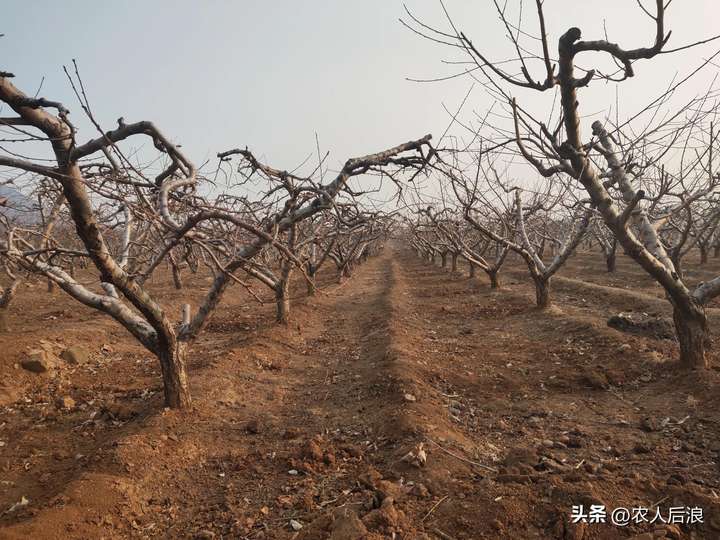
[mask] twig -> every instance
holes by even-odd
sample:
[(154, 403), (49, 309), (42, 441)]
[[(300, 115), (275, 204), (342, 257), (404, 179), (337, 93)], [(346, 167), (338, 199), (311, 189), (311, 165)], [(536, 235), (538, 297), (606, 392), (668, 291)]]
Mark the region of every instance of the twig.
[(447, 499), (449, 495), (445, 495), (447, 496), (442, 497), (425, 515), (421, 520), (421, 523), (425, 521), (440, 504)]
[(472, 465), (497, 473), (498, 471), (497, 469), (480, 463), (476, 462), (455, 454), (447, 450), (431, 439), (427, 437), (427, 440), (436, 446), (442, 451), (447, 454), (455, 458)]
[(325, 501), (320, 502), (319, 505), (320, 507), (324, 507), (337, 501), (340, 499), (340, 496), (337, 497), (331, 500)]
[(435, 529), (432, 529), (432, 532), (444, 540), (455, 540), (454, 538), (437, 528), (433, 528)]

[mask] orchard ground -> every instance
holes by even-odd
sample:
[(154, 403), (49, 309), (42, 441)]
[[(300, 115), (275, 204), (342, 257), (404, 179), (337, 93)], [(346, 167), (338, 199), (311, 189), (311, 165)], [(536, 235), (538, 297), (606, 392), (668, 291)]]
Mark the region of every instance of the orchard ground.
[[(650, 533), (640, 538), (720, 538), (720, 377), (717, 351), (711, 348), (713, 370), (687, 373), (677, 369), (677, 343), (655, 332), (625, 333), (607, 326), (609, 316), (630, 312), (654, 319), (672, 318), (661, 289), (631, 261), (619, 255), (617, 273), (607, 274), (600, 255), (578, 252), (552, 281), (553, 308), (539, 312), (534, 306), (534, 291), (520, 261), (510, 260), (501, 273), (503, 289), (492, 291), (480, 271), (475, 279), (434, 266), (391, 243), (340, 285), (328, 274), (320, 276), (321, 294), (305, 299), (303, 282), (294, 283), (294, 306), (289, 327), (275, 325), (273, 300), (259, 307), (240, 286), (233, 288), (190, 353), (191, 412), (164, 409), (158, 363), (117, 324), (38, 281), (22, 286), (8, 316), (9, 331), (0, 337), (0, 539), (165, 538), (333, 539), (537, 538), (612, 539)], [(705, 523), (691, 526), (571, 524), (572, 505), (626, 507), (702, 507)], [(18, 366), (30, 350), (44, 348), (58, 354), (69, 346), (83, 347), (90, 355), (76, 366), (62, 360), (47, 374), (33, 374)], [(180, 314), (179, 302), (195, 292), (198, 299), (210, 277), (188, 275), (183, 293), (173, 290), (171, 279), (153, 281), (151, 290)], [(718, 274), (720, 258), (701, 268), (694, 258), (685, 263), (690, 282)], [(713, 332), (720, 321), (720, 306), (707, 309)]]

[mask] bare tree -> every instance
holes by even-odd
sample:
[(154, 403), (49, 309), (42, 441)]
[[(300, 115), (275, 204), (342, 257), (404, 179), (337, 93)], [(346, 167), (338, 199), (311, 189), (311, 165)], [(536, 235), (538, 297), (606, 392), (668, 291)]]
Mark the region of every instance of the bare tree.
[[(557, 178), (566, 175), (576, 180), (584, 189), (625, 252), (664, 288), (673, 307), (675, 325), (680, 345), (680, 361), (687, 367), (709, 367), (704, 353), (709, 334), (704, 306), (720, 292), (720, 277), (700, 284), (693, 291), (684, 283), (662, 243), (644, 200), (645, 192), (634, 184), (632, 168), (619, 149), (614, 136), (620, 126), (610, 129), (608, 125), (598, 121), (592, 124), (593, 139), (584, 142), (581, 126), (579, 92), (594, 81), (601, 80), (620, 82), (635, 75), (634, 64), (640, 60), (653, 58), (662, 53), (673, 52), (666, 47), (670, 36), (665, 24), (669, 1), (657, 0), (653, 11), (638, 3), (655, 27), (651, 46), (628, 49), (605, 39), (583, 41), (581, 29), (572, 27), (558, 39), (557, 58), (551, 56), (542, 0), (536, 0), (538, 52), (529, 52), (519, 39), (530, 34), (511, 22), (505, 7), (495, 4), (516, 53), (515, 65), (519, 67), (519, 77), (509, 71), (511, 62), (499, 63), (489, 60), (449, 18), (450, 30), (444, 31), (421, 25), (417, 31), (438, 42), (450, 45), (464, 52), (476, 71), (486, 77), (486, 83), (499, 98), (511, 107), (517, 148), (527, 162), (546, 178)], [(560, 95), (561, 113), (554, 128), (525, 111), (505, 88), (525, 89), (544, 92), (558, 87)], [(593, 53), (606, 54), (615, 64), (616, 72), (607, 74), (599, 68), (587, 70), (577, 66), (577, 59)], [(669, 97), (667, 92), (644, 110), (656, 110)], [(538, 81), (530, 72), (532, 65), (541, 65), (542, 75)], [(699, 198), (707, 193), (700, 189), (685, 199)], [(697, 44), (691, 44), (674, 50), (686, 49)], [(693, 106), (701, 105), (701, 101), (694, 101)], [(715, 142), (712, 136), (709, 146)]]
[[(505, 243), (496, 241), (490, 237), (481, 233), (476, 227), (470, 225), (460, 216), (447, 218), (448, 208), (439, 213), (434, 212), (432, 207), (419, 211), (421, 215), (427, 216), (428, 221), (426, 225), (419, 223), (411, 229), (414, 236), (414, 244), (421, 249), (424, 242), (429, 242), (419, 232), (424, 228), (432, 230), (434, 238), (434, 249), (440, 250), (448, 248), (452, 250), (454, 262), (461, 255), (470, 264), (470, 276), (474, 277), (476, 268), (483, 270), (489, 278), (491, 288), (500, 288), (499, 272), (509, 251), (509, 246)], [(453, 263), (453, 271), (457, 271), (457, 264)], [(492, 225), (487, 226), (492, 230)]]
[[(60, 186), (83, 250), (78, 252), (53, 244), (43, 248), (47, 254), (63, 253), (89, 259), (99, 273), (103, 292), (97, 292), (75, 280), (62, 265), (36, 257), (36, 251), (14, 237), (3, 248), (4, 255), (22, 268), (45, 276), (78, 301), (111, 316), (121, 324), (146, 348), (158, 357), (162, 372), (166, 405), (184, 409), (191, 401), (185, 365), (187, 346), (195, 340), (230, 284), (236, 281), (235, 272), (243, 268), (268, 245), (279, 246), (278, 236), (292, 229), (296, 223), (332, 207), (332, 201), (353, 177), (372, 171), (384, 171), (393, 178), (407, 169), (415, 175), (424, 170), (431, 152), (429, 135), (374, 154), (348, 160), (332, 180), (324, 184), (309, 179), (290, 196), (291, 203), (272, 210), (259, 227), (232, 208), (205, 201), (195, 194), (199, 174), (191, 161), (150, 122), (144, 121), (128, 124), (121, 118), (114, 130), (102, 131), (95, 121), (79, 76), (73, 84), (83, 109), (100, 133), (98, 137), (78, 145), (67, 107), (58, 102), (27, 96), (11, 83), (12, 74), (3, 71), (0, 75), (0, 100), (11, 108), (18, 116), (0, 119), (0, 124), (32, 135), (33, 139), (48, 142), (54, 155), (55, 167), (15, 155), (0, 155), (0, 166), (20, 170), (53, 180)], [(143, 283), (177, 246), (192, 242), (209, 257), (217, 271), (213, 282), (194, 314), (186, 306), (180, 321), (173, 322), (171, 316)], [(150, 178), (127, 159), (121, 148), (122, 142), (137, 136), (149, 137), (155, 149), (166, 157), (166, 165), (154, 178)], [(135, 222), (144, 220), (163, 244), (148, 259), (144, 269), (134, 268), (135, 274), (129, 274)], [(238, 151), (250, 175), (259, 172), (282, 181), (293, 175), (261, 164), (249, 151)], [(108, 239), (112, 219), (122, 222), (124, 233), (117, 249), (112, 249)], [(227, 234), (229, 229), (243, 232), (231, 246), (216, 237), (220, 232)], [(115, 217), (122, 207), (125, 219)], [(105, 209), (96, 202), (104, 200)]]
[(591, 228), (592, 235), (596, 240), (605, 260), (607, 272), (612, 273), (616, 271), (617, 249), (617, 240), (610, 230), (605, 226), (603, 222), (594, 221)]
[[(462, 165), (456, 156), (453, 162), (439, 161), (433, 168), (449, 180), (453, 193), (466, 221), (487, 238), (518, 254), (525, 261), (535, 288), (537, 307), (544, 308), (550, 306), (550, 279), (569, 258), (586, 234), (593, 212), (576, 199), (570, 185), (565, 182), (542, 185), (531, 191), (516, 185), (498, 173), (490, 156), (491, 152), (481, 151), (477, 157), (473, 155), (469, 164)], [(547, 239), (556, 247), (549, 265), (542, 261)], [(553, 224), (559, 234), (549, 235), (548, 224)], [(523, 194), (526, 190), (530, 198), (523, 201)], [(492, 223), (499, 223), (501, 227), (492, 227)], [(569, 213), (569, 217), (561, 215), (563, 211)], [(484, 160), (488, 162), (487, 166), (482, 165)], [(501, 265), (504, 255), (499, 261)]]

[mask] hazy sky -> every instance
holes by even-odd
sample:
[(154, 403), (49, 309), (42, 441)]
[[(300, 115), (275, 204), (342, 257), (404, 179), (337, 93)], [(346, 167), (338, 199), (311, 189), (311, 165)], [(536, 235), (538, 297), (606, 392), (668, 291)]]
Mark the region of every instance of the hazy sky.
[[(314, 150), (317, 131), (323, 150), (331, 150), (331, 164), (338, 165), (348, 157), (365, 154), (430, 132), (439, 137), (449, 120), (441, 104), (454, 108), (472, 84), (467, 78), (429, 84), (410, 83), (405, 77), (432, 78), (458, 71), (441, 60), (457, 58), (451, 51), (423, 40), (397, 22), (404, 13), (400, 0), (329, 1), (130, 0), (112, 2), (69, 0), (3, 0), (0, 28), (1, 69), (16, 73), (16, 85), (33, 95), (44, 76), (41, 96), (64, 101), (81, 127), (80, 142), (95, 135), (80, 119), (82, 115), (61, 68), (77, 58), (94, 110), (106, 130), (122, 115), (126, 121), (153, 120), (174, 141), (182, 143), (190, 158), (199, 164), (223, 150), (246, 145), (278, 168), (291, 169)], [(631, 47), (650, 45), (654, 29), (632, 0), (545, 0), (551, 46), (555, 48), (558, 36), (572, 25), (582, 28), (587, 39), (602, 38), (605, 23), (610, 39)], [(630, 112), (662, 91), (676, 73), (686, 73), (720, 47), (720, 41), (697, 50), (638, 64), (636, 79), (622, 85), (623, 108)], [(446, 0), (446, 6), (456, 22), (490, 58), (503, 59), (512, 54), (490, 0)], [(720, 10), (719, 0), (675, 0), (668, 14), (668, 27), (674, 31), (670, 46), (678, 46), (717, 33)], [(615, 87), (598, 82), (582, 96), (585, 113), (601, 113), (615, 102)], [(429, 23), (446, 26), (440, 2), (433, 0), (408, 0), (408, 6)], [(475, 87), (466, 113), (486, 110), (491, 101), (481, 88)], [(518, 91), (519, 99), (549, 99)], [(525, 0), (524, 9), (534, 16), (534, 2)], [(702, 91), (700, 79), (690, 91)]]

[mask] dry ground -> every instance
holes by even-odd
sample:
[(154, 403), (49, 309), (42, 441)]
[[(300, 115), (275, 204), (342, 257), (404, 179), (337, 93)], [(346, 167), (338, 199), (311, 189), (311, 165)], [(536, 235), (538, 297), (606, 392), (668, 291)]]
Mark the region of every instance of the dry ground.
[[(626, 310), (669, 316), (660, 290), (627, 260), (620, 258), (617, 274), (607, 276), (597, 255), (578, 254), (552, 285), (556, 306), (542, 313), (534, 309), (526, 272), (513, 260), (503, 275), (504, 289), (492, 292), (483, 276), (473, 279), (432, 266), (393, 245), (358, 269), (352, 280), (338, 287), (326, 276), (322, 295), (296, 302), (292, 325), (281, 329), (272, 324), (272, 305), (257, 307), (240, 288), (233, 290), (191, 353), (192, 412), (178, 413), (163, 409), (157, 363), (114, 322), (78, 305), (58, 291), (48, 295), (42, 283), (22, 288), (9, 316), (13, 331), (0, 337), (0, 539), (229, 538), (321, 540), (533, 538), (614, 539), (650, 532), (646, 538), (720, 538), (720, 402), (720, 373), (685, 374), (675, 370), (676, 343), (650, 335), (631, 335), (606, 327), (607, 316)], [(702, 506), (706, 523), (686, 529), (652, 526), (618, 528), (606, 523), (578, 527), (568, 523), (572, 504), (619, 506)], [(75, 367), (61, 363), (52, 375), (34, 375), (15, 366), (29, 350), (44, 345), (58, 352), (68, 345), (85, 345), (91, 361)], [(165, 302), (176, 303), (180, 297), (166, 281), (152, 285)], [(428, 462), (421, 468), (404, 457), (422, 444)], [(689, 265), (691, 278), (700, 281), (713, 273)], [(68, 411), (55, 406), (61, 397), (71, 397), (77, 406)], [(25, 496), (30, 504), (6, 512)], [(712, 326), (718, 328), (716, 309), (712, 309)]]

